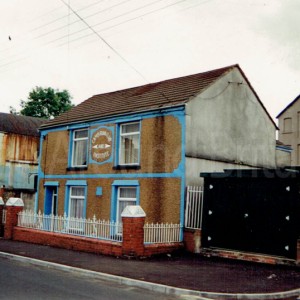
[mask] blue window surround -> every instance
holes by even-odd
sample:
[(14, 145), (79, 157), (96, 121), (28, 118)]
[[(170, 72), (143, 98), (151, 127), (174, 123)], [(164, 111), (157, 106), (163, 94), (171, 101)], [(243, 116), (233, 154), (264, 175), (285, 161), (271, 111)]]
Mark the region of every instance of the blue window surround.
[[(114, 123), (116, 123), (116, 127), (115, 154), (114, 165), (115, 167), (122, 166), (126, 168), (135, 167), (140, 165), (140, 157), (141, 137), (141, 133), (142, 135), (141, 128), (142, 130), (141, 122), (142, 118), (141, 117), (137, 117), (135, 118), (131, 118), (124, 120), (118, 120)], [(121, 125), (125, 124), (134, 123), (138, 123), (139, 121), (139, 133), (140, 131), (139, 138), (139, 146), (138, 163), (134, 164), (124, 164), (120, 165), (119, 160), (120, 162), (120, 139), (121, 139), (120, 135), (120, 131)]]
[[(179, 167), (171, 173), (142, 173), (112, 174), (114, 173), (106, 174), (64, 174), (66, 175), (50, 174), (46, 175), (41, 168), (41, 154), (39, 158), (38, 175), (38, 180), (45, 179), (51, 179), (55, 180), (62, 179), (84, 179), (95, 178), (99, 179), (103, 178), (120, 179), (125, 179), (148, 178), (181, 178), (181, 194), (180, 217), (181, 225), (184, 221), (184, 206), (185, 184), (185, 132), (186, 128), (185, 117), (185, 105), (179, 105), (172, 107), (143, 112), (104, 118), (97, 120), (92, 120), (87, 123), (65, 125), (46, 129), (41, 129), (40, 148), (40, 153), (43, 153), (43, 142), (44, 138), (48, 133), (65, 130), (71, 131), (82, 128), (87, 128), (90, 126), (101, 126), (110, 123), (115, 123), (118, 128), (118, 124), (132, 122), (144, 119), (162, 116), (173, 116), (177, 118), (181, 125), (182, 143), (182, 155)], [(37, 213), (38, 206), (39, 184), (35, 200), (35, 210)], [(114, 188), (112, 188), (112, 193), (114, 192)], [(117, 143), (119, 139), (115, 139)], [(116, 144), (115, 149), (118, 148)]]
[(70, 188), (73, 187), (79, 187), (77, 186), (85, 187), (85, 198), (84, 203), (83, 216), (86, 217), (86, 213), (87, 195), (87, 184), (86, 180), (68, 180), (66, 183), (65, 202), (64, 208), (64, 212), (68, 217), (69, 213), (69, 208), (70, 192)]
[(88, 165), (89, 157), (89, 147), (90, 131), (88, 126), (87, 125), (83, 125), (70, 129), (68, 127), (69, 133), (69, 145), (68, 164), (68, 168), (72, 169), (73, 168), (85, 168), (88, 166), (73, 166), (73, 154), (74, 150), (73, 148), (73, 144), (74, 134), (76, 132), (74, 131), (87, 129), (88, 131), (87, 154), (86, 152), (87, 158), (87, 163)]
[(59, 182), (55, 181), (46, 181), (44, 184), (44, 186), (57, 186), (58, 187), (59, 186)]
[(139, 181), (137, 180), (116, 180), (112, 183), (111, 200), (111, 211), (110, 220), (114, 222), (116, 222), (117, 206), (117, 198), (118, 188), (121, 187), (136, 187), (137, 190), (136, 203), (138, 206), (140, 203), (140, 190)]

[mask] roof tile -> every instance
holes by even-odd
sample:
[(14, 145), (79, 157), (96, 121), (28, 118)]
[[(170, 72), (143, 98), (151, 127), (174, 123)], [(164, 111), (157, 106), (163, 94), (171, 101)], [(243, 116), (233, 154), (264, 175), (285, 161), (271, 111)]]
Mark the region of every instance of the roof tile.
[(226, 73), (239, 65), (234, 65), (227, 67), (218, 69), (202, 73), (177, 78), (149, 84), (118, 91), (96, 95), (86, 100), (69, 111), (49, 121), (40, 128), (46, 128), (92, 120), (100, 119), (106, 117), (140, 111), (149, 110), (183, 104), (200, 92), (204, 90)]

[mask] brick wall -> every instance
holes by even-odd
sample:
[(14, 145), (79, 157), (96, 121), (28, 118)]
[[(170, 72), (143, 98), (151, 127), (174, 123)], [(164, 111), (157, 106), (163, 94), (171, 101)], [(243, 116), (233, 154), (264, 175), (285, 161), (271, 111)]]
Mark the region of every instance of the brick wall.
[(200, 253), (201, 243), (201, 230), (199, 229), (184, 229), (184, 245), (185, 249), (189, 252), (196, 253)]
[(7, 206), (6, 217), (6, 222), (4, 228), (4, 239), (13, 239), (14, 229), (17, 224), (18, 220), (18, 213), (23, 210), (23, 207), (21, 206)]
[(95, 239), (56, 233), (18, 227), (14, 227), (14, 235), (13, 239), (17, 241), (29, 242), (30, 243), (46, 245), (67, 249), (80, 251), (93, 253), (110, 255), (117, 256), (122, 256), (122, 243)]
[(51, 232), (19, 227), (17, 227), (17, 214), (24, 208), (17, 206), (7, 206), (7, 220), (4, 235), (6, 239), (14, 239), (12, 240), (51, 246), (73, 250), (101, 254), (116, 256), (128, 256), (141, 257), (150, 256), (163, 253), (169, 253), (183, 247), (182, 243), (153, 244), (149, 245), (144, 245), (144, 228), (145, 217), (123, 217), (123, 242), (117, 242), (64, 234)]

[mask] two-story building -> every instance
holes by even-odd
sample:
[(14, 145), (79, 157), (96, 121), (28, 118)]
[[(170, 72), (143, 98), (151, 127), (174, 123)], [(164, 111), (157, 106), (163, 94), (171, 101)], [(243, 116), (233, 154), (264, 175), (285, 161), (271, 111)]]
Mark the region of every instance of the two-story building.
[(292, 148), (291, 155), (291, 165), (296, 166), (300, 165), (300, 94), (280, 112), (277, 117), (278, 121), (279, 131), (279, 141), (288, 146)]
[(276, 126), (238, 64), (228, 67), (118, 91), (93, 96), (67, 112), (41, 126), (41, 152), (39, 170), (38, 199), (34, 208), (48, 214), (66, 215), (76, 217), (104, 219), (119, 222), (121, 213), (127, 205), (138, 204), (145, 210), (147, 222), (184, 223), (184, 202), (186, 185), (201, 184), (200, 172), (211, 172), (234, 168), (275, 168), (275, 138)]
[(39, 140), (40, 142), (38, 127), (46, 121), (44, 120), (31, 117), (12, 115), (14, 114), (0, 113), (0, 181), (1, 195), (5, 200), (11, 197), (19, 197), (23, 199), (25, 208), (30, 209), (34, 208), (35, 195), (34, 180), (38, 170), (38, 162)]

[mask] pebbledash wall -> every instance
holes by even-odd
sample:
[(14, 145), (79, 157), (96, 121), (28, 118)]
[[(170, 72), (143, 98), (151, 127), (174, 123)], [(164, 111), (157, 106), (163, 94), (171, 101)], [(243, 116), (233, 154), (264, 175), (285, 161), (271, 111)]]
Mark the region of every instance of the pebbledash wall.
[[(185, 174), (185, 128), (184, 105), (173, 108), (121, 117), (52, 128), (41, 129), (41, 155), (38, 175), (39, 179), (38, 188), (38, 195), (35, 205), (35, 211), (49, 212), (46, 201), (46, 188), (57, 187), (57, 205), (55, 213), (59, 215), (69, 214), (69, 197), (68, 186), (85, 186), (84, 217), (91, 218), (95, 215), (97, 219), (116, 221), (117, 199), (117, 188), (121, 186), (133, 186), (137, 188), (136, 205), (140, 205), (146, 213), (146, 223), (183, 223), (184, 213)], [(140, 126), (139, 166), (119, 166), (118, 158), (119, 140), (119, 127), (121, 123), (138, 122)], [(72, 135), (75, 129), (89, 129), (88, 156), (87, 168), (72, 168), (70, 161), (72, 149)], [(98, 141), (106, 145), (107, 149), (97, 148)]]

